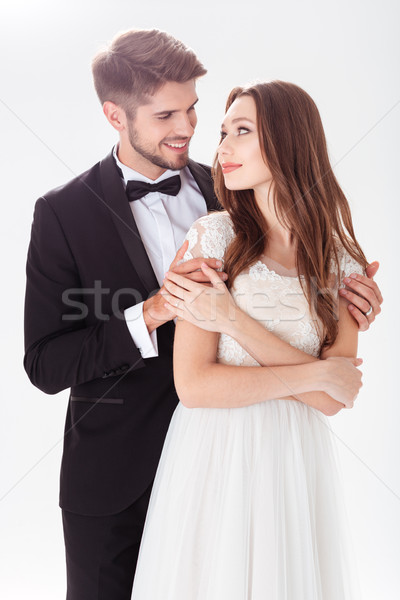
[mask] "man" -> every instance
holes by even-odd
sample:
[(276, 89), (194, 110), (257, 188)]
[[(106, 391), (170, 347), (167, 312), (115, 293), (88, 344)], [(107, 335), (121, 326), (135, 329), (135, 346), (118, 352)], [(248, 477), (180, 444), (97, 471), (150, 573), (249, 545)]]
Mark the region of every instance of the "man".
[[(169, 421), (178, 400), (173, 386), (172, 353), (175, 315), (165, 308), (162, 284), (164, 273), (169, 269), (202, 283), (201, 258), (179, 264), (186, 248), (182, 240), (193, 221), (211, 210), (218, 210), (208, 167), (188, 159), (188, 147), (196, 125), (196, 79), (207, 73), (192, 51), (166, 33), (155, 31), (130, 31), (117, 37), (93, 62), (94, 83), (108, 121), (119, 132), (119, 144), (105, 159), (72, 181), (40, 198), (36, 205), (27, 265), (25, 368), (33, 384), (49, 394), (71, 387), (66, 423), (60, 494), (66, 547), (68, 600), (129, 599), (142, 531), (151, 488)], [(355, 294), (348, 298), (355, 304), (355, 316), (364, 329), (369, 319), (363, 314), (370, 305), (379, 313), (379, 291), (373, 282), (364, 277), (356, 291), (368, 301)], [(208, 265), (217, 269), (218, 262), (207, 258)]]

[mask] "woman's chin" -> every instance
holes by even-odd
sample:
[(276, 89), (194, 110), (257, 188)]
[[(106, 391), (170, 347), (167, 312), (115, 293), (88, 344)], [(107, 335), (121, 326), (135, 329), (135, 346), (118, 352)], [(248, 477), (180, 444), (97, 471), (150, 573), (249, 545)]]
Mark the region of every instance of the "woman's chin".
[(240, 191), (249, 189), (249, 187), (247, 186), (241, 185), (237, 183), (229, 182), (225, 181), (225, 186), (228, 190), (233, 191)]

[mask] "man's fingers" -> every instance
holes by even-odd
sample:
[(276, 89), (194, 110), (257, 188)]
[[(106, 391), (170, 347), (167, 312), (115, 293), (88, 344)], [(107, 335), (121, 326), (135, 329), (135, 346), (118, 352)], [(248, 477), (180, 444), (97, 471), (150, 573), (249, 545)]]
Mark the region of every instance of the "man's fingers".
[[(360, 331), (367, 331), (369, 327), (370, 323), (369, 321), (369, 317), (367, 317), (357, 308), (352, 304), (348, 304), (348, 309), (355, 320), (357, 321), (358, 325)], [(372, 322), (373, 318), (371, 321)]]
[(183, 259), (184, 255), (187, 250), (189, 242), (190, 241), (186, 240), (184, 242), (177, 252), (176, 256), (175, 257), (170, 266), (170, 270), (171, 269), (176, 266), (179, 261)]
[(200, 258), (195, 258), (187, 261), (181, 265), (177, 265), (174, 271), (179, 274), (184, 274), (195, 271), (201, 269), (201, 263), (206, 262), (211, 268), (216, 269), (222, 267), (222, 261), (215, 259), (206, 259), (199, 257)]
[(383, 300), (380, 290), (376, 282), (366, 276), (354, 273), (347, 278), (343, 280), (347, 287), (354, 289), (361, 295), (367, 298), (367, 294), (372, 294), (376, 298), (378, 303), (381, 304)]
[[(344, 297), (355, 305), (360, 310), (364, 313), (368, 311), (371, 305), (375, 316), (381, 312), (379, 301), (374, 288), (368, 286), (357, 279), (349, 278), (349, 281), (345, 281), (347, 287), (352, 289), (340, 290), (340, 295)], [(367, 279), (369, 281), (373, 284), (375, 283)]]
[[(205, 284), (209, 286), (211, 285), (209, 277), (200, 270), (201, 271), (197, 271), (190, 273), (185, 274), (185, 277), (195, 282)], [(222, 281), (224, 281), (227, 279), (227, 275), (224, 273), (220, 272), (216, 272)]]
[[(372, 305), (372, 300), (367, 300), (359, 295), (349, 290), (341, 290), (341, 294), (345, 299), (354, 304), (361, 312), (365, 313), (369, 310)], [(376, 300), (375, 302), (376, 306), (378, 307)]]
[(380, 266), (378, 261), (374, 261), (374, 262), (370, 264), (366, 267), (366, 271), (367, 277), (372, 279), (374, 277)]

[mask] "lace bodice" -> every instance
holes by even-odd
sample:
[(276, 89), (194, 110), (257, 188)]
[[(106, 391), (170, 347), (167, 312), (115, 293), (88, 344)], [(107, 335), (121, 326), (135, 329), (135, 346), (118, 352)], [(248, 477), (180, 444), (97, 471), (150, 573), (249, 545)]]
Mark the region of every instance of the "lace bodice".
[[(311, 313), (299, 280), (296, 274), (281, 267), (272, 269), (273, 260), (261, 256), (258, 261), (237, 276), (231, 288), (231, 293), (237, 305), (250, 316), (259, 321), (270, 331), (293, 346), (314, 356), (319, 355), (321, 345), (318, 323)], [(188, 249), (184, 256), (185, 261), (196, 257), (215, 258), (224, 261), (225, 252), (234, 236), (233, 225), (227, 212), (219, 212), (210, 214), (199, 219), (192, 225), (185, 238), (189, 240)], [(245, 366), (259, 366), (258, 362), (252, 357), (232, 338), (225, 334), (220, 334), (217, 353), (217, 361), (225, 364)], [(362, 267), (342, 247), (338, 246), (338, 253), (340, 268), (340, 280), (354, 272), (363, 273)], [(345, 285), (340, 283), (337, 290)], [(332, 273), (336, 271), (332, 263)]]

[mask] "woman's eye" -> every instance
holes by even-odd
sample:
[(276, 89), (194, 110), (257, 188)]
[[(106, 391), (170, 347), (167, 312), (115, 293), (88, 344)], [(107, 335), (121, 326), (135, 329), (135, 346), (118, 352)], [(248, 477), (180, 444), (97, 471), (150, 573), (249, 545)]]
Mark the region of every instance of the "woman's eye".
[(225, 140), (225, 138), (227, 134), (226, 132), (221, 131), (220, 134), (221, 142), (224, 138)]
[(242, 135), (246, 133), (249, 133), (250, 130), (246, 128), (242, 127), (238, 129), (238, 135)]

